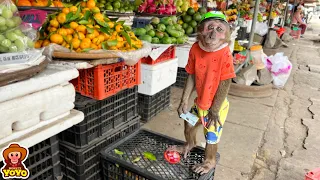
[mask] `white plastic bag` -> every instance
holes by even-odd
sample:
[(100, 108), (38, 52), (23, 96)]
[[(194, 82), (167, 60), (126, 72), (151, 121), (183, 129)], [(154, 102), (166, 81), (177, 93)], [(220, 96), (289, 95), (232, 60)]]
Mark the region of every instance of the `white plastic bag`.
[(268, 32), (268, 26), (267, 24), (262, 22), (260, 23), (261, 22), (256, 22), (255, 33), (261, 35), (259, 36), (263, 36), (267, 34)]
[(278, 87), (284, 87), (287, 81), (290, 76), (292, 68), (292, 63), (289, 61), (287, 56), (284, 56), (284, 53), (277, 53), (273, 56), (267, 57), (264, 62), (265, 62), (266, 66), (268, 69), (272, 74), (273, 80), (273, 84)]

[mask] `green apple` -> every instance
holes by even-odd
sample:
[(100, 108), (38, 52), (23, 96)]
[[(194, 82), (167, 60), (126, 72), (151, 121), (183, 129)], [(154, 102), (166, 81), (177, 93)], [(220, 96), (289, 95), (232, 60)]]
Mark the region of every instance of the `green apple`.
[(18, 10), (16, 6), (17, 5), (12, 4), (10, 8), (13, 14), (14, 13), (18, 11)]
[(12, 44), (12, 45), (9, 46), (9, 52), (18, 52), (18, 50), (17, 46), (16, 46)]
[(11, 9), (9, 9), (5, 8), (4, 10), (3, 8), (2, 15), (5, 19), (9, 19), (13, 17), (13, 13), (12, 13)]
[(1, 33), (0, 35), (0, 42), (4, 40), (5, 38), (6, 40), (5, 35), (4, 37)]
[(9, 51), (10, 50), (6, 47), (0, 45), (0, 52), (5, 53)]
[(0, 32), (3, 32), (7, 30), (7, 26), (3, 25), (5, 26), (0, 26)]
[(1, 16), (0, 17), (0, 26), (5, 26), (6, 22), (6, 19)]
[(16, 26), (15, 22), (11, 19), (6, 19), (6, 26), (9, 28), (17, 27)]
[(29, 37), (27, 40), (27, 45), (29, 48), (33, 48), (34, 47), (34, 43)]
[(16, 39), (14, 42), (15, 46), (17, 47), (19, 52), (24, 51), (26, 48), (25, 44), (22, 39)]
[(12, 31), (7, 31), (5, 34), (6, 38), (10, 40), (10, 41), (14, 41), (20, 37)]
[(11, 41), (8, 39), (3, 39), (5, 40), (1, 41), (1, 45), (8, 48), (11, 44)]
[(20, 29), (15, 29), (14, 32), (16, 34), (19, 36), (24, 37), (25, 36)]
[(15, 24), (15, 26), (19, 26), (20, 25), (22, 21), (20, 17), (18, 16), (14, 16), (12, 19)]

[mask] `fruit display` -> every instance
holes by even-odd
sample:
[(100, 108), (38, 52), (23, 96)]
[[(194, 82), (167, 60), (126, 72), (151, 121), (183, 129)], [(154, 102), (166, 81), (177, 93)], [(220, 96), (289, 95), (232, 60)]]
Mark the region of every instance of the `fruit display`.
[(207, 12), (205, 8), (202, 7), (197, 10), (199, 11), (195, 11), (192, 7), (188, 8), (187, 12), (183, 13), (179, 20), (178, 19), (178, 24), (180, 24), (185, 31), (185, 32), (188, 36), (194, 33), (196, 33), (198, 24), (201, 20), (202, 15), (206, 13)]
[(177, 9), (175, 5), (173, 0), (145, 0), (142, 2), (143, 3), (139, 5), (138, 10), (139, 13), (144, 13), (144, 12), (153, 14), (168, 15), (175, 15), (177, 11)]
[(176, 7), (178, 13), (186, 12), (190, 6), (190, 1), (186, 0), (175, 0), (174, 3)]
[(18, 6), (29, 6), (46, 7), (63, 7), (63, 3), (61, 1), (57, 0), (52, 1), (48, 0), (18, 0), (13, 2)]
[(151, 23), (147, 25), (143, 28), (138, 28), (134, 29), (135, 36), (136, 35), (137, 35), (139, 39), (155, 44), (183, 44), (187, 42), (188, 38), (185, 34), (185, 32), (181, 25), (177, 23), (177, 17), (175, 16), (172, 16), (168, 17), (164, 17), (160, 19), (156, 17), (152, 18)]
[(124, 1), (116, 0), (97, 0), (97, 7), (101, 9), (100, 10), (104, 11), (105, 10), (113, 12), (126, 13), (132, 13), (135, 7), (131, 4), (129, 0), (122, 0)]
[(226, 20), (229, 22), (236, 21), (238, 16), (237, 17), (238, 12), (237, 9), (229, 9), (225, 11), (224, 12), (225, 16), (226, 14)]
[(0, 6), (0, 52), (2, 53), (15, 52), (21, 52), (33, 47), (34, 45), (33, 41), (23, 33), (20, 25), (22, 21), (19, 15), (17, 7), (10, 1), (4, 1)]
[(51, 43), (57, 44), (74, 51), (79, 52), (87, 52), (91, 50), (105, 49), (106, 50), (114, 50), (129, 51), (138, 49), (142, 47), (142, 41), (139, 40), (132, 31), (130, 27), (123, 25), (125, 21), (120, 21), (116, 22), (112, 21), (106, 16), (101, 13), (94, 0), (89, 0), (87, 2), (83, 1), (80, 5), (61, 9), (63, 11), (48, 15), (48, 20), (43, 25), (40, 31), (40, 38), (35, 45), (36, 48), (47, 46)]

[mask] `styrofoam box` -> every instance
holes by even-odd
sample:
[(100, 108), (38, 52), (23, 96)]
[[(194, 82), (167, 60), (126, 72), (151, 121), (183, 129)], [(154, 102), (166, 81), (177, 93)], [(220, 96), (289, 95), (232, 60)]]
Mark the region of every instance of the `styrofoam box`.
[(52, 87), (62, 84), (68, 84), (69, 81), (79, 76), (79, 73), (77, 69), (69, 67), (67, 67), (59, 65), (55, 65), (49, 64), (45, 70), (29, 79), (11, 84), (6, 86), (0, 87), (0, 103), (3, 102), (27, 95), (39, 91)]
[(61, 118), (70, 114), (70, 110), (74, 108), (75, 94), (75, 90), (72, 84), (68, 83), (67, 85), (60, 85), (47, 89), (17, 98), (0, 103), (0, 110), (1, 114), (0, 119), (0, 139), (10, 135), (17, 131), (23, 130), (31, 127), (43, 121), (54, 119)]
[(178, 60), (179, 59), (175, 58), (174, 59), (159, 63), (154, 65), (142, 64), (141, 65), (141, 76), (142, 82), (143, 83), (138, 86), (138, 92), (142, 94), (149, 95), (153, 95), (168, 87), (176, 82), (177, 73), (178, 65)]
[(185, 68), (185, 67), (187, 64), (189, 56), (189, 52), (191, 47), (191, 45), (186, 45), (182, 46), (176, 47), (176, 56), (178, 59), (178, 67)]

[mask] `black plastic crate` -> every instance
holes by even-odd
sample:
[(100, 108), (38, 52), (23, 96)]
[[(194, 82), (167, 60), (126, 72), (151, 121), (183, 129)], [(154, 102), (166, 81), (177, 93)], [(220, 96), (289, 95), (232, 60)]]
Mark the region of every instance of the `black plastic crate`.
[(132, 28), (143, 28), (148, 24), (149, 24), (152, 18), (153, 17), (149, 17), (141, 16), (143, 17), (135, 16), (133, 20)]
[(188, 74), (185, 69), (186, 68), (183, 68), (179, 67), (178, 69), (176, 81), (174, 85), (174, 86), (182, 88), (184, 88), (188, 75)]
[[(202, 176), (192, 171), (192, 167), (196, 164), (202, 163), (204, 160), (205, 152), (203, 148), (197, 147), (192, 150), (186, 159), (181, 159), (181, 162), (177, 164), (169, 164), (164, 158), (164, 153), (167, 148), (172, 145), (183, 145), (184, 142), (148, 130), (142, 129), (121, 140), (121, 141), (115, 143), (101, 152), (101, 161), (103, 169), (103, 176), (104, 180), (114, 180), (118, 179), (125, 180), (180, 180), (178, 179), (185, 180), (189, 179), (200, 180), (213, 180), (215, 168), (208, 173)], [(157, 161), (151, 161), (143, 157), (143, 152), (150, 152), (155, 155)], [(113, 151), (116, 149), (123, 152), (122, 156), (118, 155)], [(219, 153), (217, 153), (217, 162), (219, 161), (220, 157)], [(141, 157), (139, 161), (133, 162), (137, 157)]]
[(124, 122), (137, 115), (138, 92), (138, 88), (136, 85), (135, 87), (124, 90), (106, 99), (100, 101), (91, 99), (77, 94), (76, 96), (75, 109), (82, 111), (85, 115), (85, 119), (81, 122), (62, 132), (59, 135), (60, 140), (68, 144), (73, 147), (78, 148), (83, 148), (87, 146), (96, 139), (102, 136), (112, 130), (118, 127), (118, 125)]
[(138, 95), (138, 113), (141, 117), (141, 120), (146, 121), (148, 121), (170, 105), (170, 88), (172, 87), (168, 87), (152, 96), (141, 94)]
[(123, 123), (122, 126), (116, 129), (100, 138), (95, 140), (91, 145), (85, 148), (79, 149), (74, 148), (69, 146), (69, 145), (62, 142), (60, 144), (60, 155), (62, 170), (65, 179), (78, 180), (97, 180), (101, 178), (101, 171), (99, 155), (100, 151), (105, 148), (112, 143), (123, 138), (128, 135), (132, 133), (140, 128), (140, 116), (133, 117), (129, 122)]
[[(24, 162), (25, 166), (29, 169), (29, 173), (30, 173), (28, 180), (54, 180), (58, 177), (62, 175), (60, 163), (59, 150), (59, 142), (57, 136), (53, 136), (53, 137), (47, 139), (29, 148), (28, 147), (29, 153), (29, 154), (27, 158)], [(0, 166), (3, 167), (3, 162), (4, 161), (0, 162)]]

